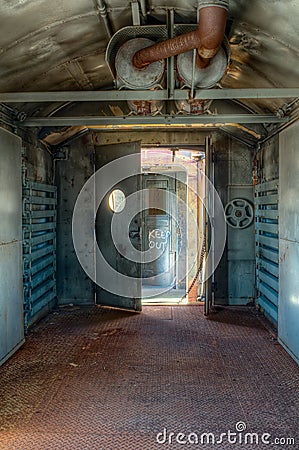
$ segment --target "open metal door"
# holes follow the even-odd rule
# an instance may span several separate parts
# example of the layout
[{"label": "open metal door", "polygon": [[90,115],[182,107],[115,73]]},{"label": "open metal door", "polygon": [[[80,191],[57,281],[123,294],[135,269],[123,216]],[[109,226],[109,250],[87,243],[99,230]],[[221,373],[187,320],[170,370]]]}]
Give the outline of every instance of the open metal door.
[{"label": "open metal door", "polygon": [[[100,176],[95,179],[95,188],[96,196],[100,196],[101,200],[96,217],[96,236],[99,249],[102,257],[96,256],[96,304],[136,311],[141,311],[142,268],[141,259],[141,196],[138,192],[141,187],[141,161],[140,142],[133,142],[101,146],[95,146],[95,170],[100,172]],[[131,220],[126,222],[129,215]]]},{"label": "open metal door", "polygon": [[209,255],[206,261],[205,273],[212,274],[206,279],[205,286],[205,314],[206,316],[210,314],[212,306],[214,302],[214,295],[213,291],[214,281],[214,231],[213,227],[214,211],[214,190],[210,187],[214,185],[214,162],[212,142],[210,137],[207,137],[205,141],[205,151],[206,155],[205,160],[205,173],[206,177],[205,196],[205,203],[206,207],[205,212],[205,233],[206,251]]}]

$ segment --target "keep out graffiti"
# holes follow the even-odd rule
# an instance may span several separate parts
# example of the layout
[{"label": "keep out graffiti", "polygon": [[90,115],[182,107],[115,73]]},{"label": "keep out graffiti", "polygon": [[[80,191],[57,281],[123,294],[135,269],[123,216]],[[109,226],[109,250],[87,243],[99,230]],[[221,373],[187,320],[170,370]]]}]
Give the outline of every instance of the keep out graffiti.
[{"label": "keep out graffiti", "polygon": [[151,249],[155,249],[164,251],[167,245],[170,235],[171,234],[169,230],[165,231],[165,230],[158,229],[154,229],[149,232],[149,248]]}]

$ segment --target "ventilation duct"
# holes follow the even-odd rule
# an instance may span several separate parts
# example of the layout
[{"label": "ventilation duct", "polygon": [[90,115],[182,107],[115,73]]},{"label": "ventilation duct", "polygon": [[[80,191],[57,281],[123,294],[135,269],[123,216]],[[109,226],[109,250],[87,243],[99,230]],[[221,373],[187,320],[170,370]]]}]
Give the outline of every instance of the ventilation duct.
[{"label": "ventilation duct", "polygon": [[[177,81],[180,88],[184,88],[207,89],[214,87],[219,82],[226,72],[229,59],[230,61],[230,49],[228,41],[225,36],[222,45],[215,56],[211,60],[208,66],[202,68],[197,65],[194,59],[194,50],[178,55],[177,60]],[[212,101],[193,99],[176,101],[176,106],[179,112],[184,112],[188,114],[202,114],[207,112],[211,105]]]},{"label": "ventilation duct", "polygon": [[220,0],[208,1],[202,0],[199,5],[199,22],[197,30],[183,34],[140,50],[135,53],[133,57],[133,64],[137,69],[141,69],[156,61],[188,52],[193,49],[197,49],[197,64],[201,69],[209,65],[210,61],[217,53],[221,45],[224,38],[228,5],[228,0]]},{"label": "ventilation duct", "polygon": [[[167,25],[139,26],[125,27],[117,32],[109,42],[106,53],[106,61],[114,77],[116,89],[146,90],[163,89],[165,85],[166,58],[176,55],[176,86],[182,89],[186,88],[207,89],[216,85],[225,74],[230,56],[230,51],[228,42],[224,35],[226,23],[228,0],[202,0],[199,5],[199,25],[175,24],[173,28],[173,38],[169,39]],[[144,101],[128,102],[130,110],[135,114],[152,115],[161,112],[164,102]],[[207,111],[211,102],[190,99],[176,104],[178,111],[190,114],[202,114]]]},{"label": "ventilation duct", "polygon": [[[136,69],[132,63],[132,58],[136,51],[147,47],[153,45],[153,41],[147,38],[136,38],[128,41],[123,44],[118,51],[115,59],[116,81],[116,88],[121,89],[146,90],[157,89],[162,89],[165,71],[165,60],[157,61],[141,70]],[[128,105],[132,113],[139,115],[154,115],[160,112],[163,107],[163,101],[141,101],[128,101]]]},{"label": "ventilation duct", "polygon": [[[155,63],[141,71],[135,68],[132,63],[133,55],[139,50],[148,46],[152,46],[157,40],[164,40],[168,37],[166,25],[152,25],[150,26],[131,26],[125,27],[115,33],[109,42],[106,51],[106,62],[113,76],[116,89],[145,90],[163,89],[164,85],[166,64],[163,60]],[[160,101],[147,101],[142,100],[138,101],[128,101],[128,105],[130,109],[131,113],[139,115],[154,115],[160,112],[164,106],[164,102]]]}]

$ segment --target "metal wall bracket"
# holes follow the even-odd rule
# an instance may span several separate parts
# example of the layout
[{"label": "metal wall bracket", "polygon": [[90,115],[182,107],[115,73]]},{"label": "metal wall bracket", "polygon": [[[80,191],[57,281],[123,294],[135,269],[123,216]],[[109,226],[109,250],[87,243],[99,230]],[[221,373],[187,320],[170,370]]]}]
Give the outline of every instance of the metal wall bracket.
[{"label": "metal wall bracket", "polygon": [[65,146],[64,147],[60,147],[56,149],[56,150],[53,154],[53,158],[56,160],[67,160],[69,155],[69,148]]}]

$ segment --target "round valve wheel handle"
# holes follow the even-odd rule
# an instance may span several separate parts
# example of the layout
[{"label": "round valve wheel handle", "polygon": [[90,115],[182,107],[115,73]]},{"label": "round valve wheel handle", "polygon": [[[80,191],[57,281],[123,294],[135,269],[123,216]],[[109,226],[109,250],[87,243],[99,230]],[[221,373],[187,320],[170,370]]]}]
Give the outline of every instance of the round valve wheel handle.
[{"label": "round valve wheel handle", "polygon": [[237,198],[232,200],[226,205],[225,210],[225,217],[227,224],[233,228],[242,229],[246,228],[253,222],[254,216],[254,212],[253,207],[250,202],[245,199]]}]

